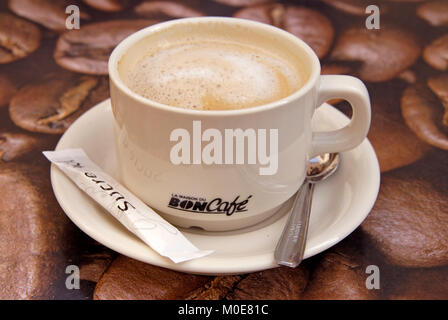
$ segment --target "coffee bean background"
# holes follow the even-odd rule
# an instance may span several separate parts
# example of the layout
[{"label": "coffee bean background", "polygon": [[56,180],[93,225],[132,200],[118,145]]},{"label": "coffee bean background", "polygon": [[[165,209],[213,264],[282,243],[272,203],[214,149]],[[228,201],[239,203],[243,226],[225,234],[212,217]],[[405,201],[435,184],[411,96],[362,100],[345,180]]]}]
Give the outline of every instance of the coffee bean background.
[{"label": "coffee bean background", "polygon": [[[0,2],[0,195],[0,299],[377,299],[448,299],[448,5],[446,1],[386,0],[315,0],[311,1],[229,0],[156,1],[152,0],[10,0]],[[381,190],[372,212],[359,228],[335,247],[307,260],[297,269],[278,268],[245,275],[210,277],[184,274],[142,263],[113,252],[85,235],[68,220],[53,195],[49,176],[50,166],[40,151],[54,148],[61,135],[82,113],[108,97],[107,60],[112,49],[125,37],[141,28],[169,19],[204,15],[217,16],[232,16],[260,21],[285,29],[306,41],[319,54],[325,74],[351,74],[366,81],[372,100],[372,125],[369,136],[378,156],[382,173]],[[381,9],[381,30],[366,30],[365,7],[376,3]],[[65,8],[72,4],[77,5],[81,13],[81,30],[67,30]],[[80,267],[81,285],[79,290],[67,290],[65,268],[72,264]],[[365,285],[368,265],[377,265],[380,271],[380,290],[368,290]],[[344,101],[332,100],[337,107],[350,116],[350,109]]]}]

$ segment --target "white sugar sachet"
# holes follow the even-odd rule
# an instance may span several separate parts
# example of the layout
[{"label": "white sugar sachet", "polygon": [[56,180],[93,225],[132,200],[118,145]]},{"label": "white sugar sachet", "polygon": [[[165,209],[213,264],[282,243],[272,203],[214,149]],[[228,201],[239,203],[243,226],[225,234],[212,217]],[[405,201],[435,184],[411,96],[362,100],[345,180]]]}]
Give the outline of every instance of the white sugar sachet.
[{"label": "white sugar sachet", "polygon": [[175,227],[161,217],[153,210],[146,205],[129,191],[90,160],[82,149],[67,149],[59,151],[44,151],[43,154],[60,169],[82,190],[97,202],[129,230],[137,236],[153,249],[161,255],[167,257],[176,263],[203,257],[212,253],[212,250],[200,250],[196,247]]}]

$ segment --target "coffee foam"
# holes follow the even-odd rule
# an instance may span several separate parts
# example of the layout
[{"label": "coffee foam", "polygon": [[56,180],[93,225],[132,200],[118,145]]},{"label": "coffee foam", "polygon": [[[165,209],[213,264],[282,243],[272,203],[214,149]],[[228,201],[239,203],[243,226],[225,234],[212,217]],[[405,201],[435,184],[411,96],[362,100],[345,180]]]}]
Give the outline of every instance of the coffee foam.
[{"label": "coffee foam", "polygon": [[287,61],[271,54],[260,48],[234,42],[201,39],[173,43],[161,46],[148,52],[135,66],[124,80],[133,91],[140,95],[163,104],[190,109],[214,110],[225,109],[237,109],[258,106],[281,99],[291,94],[302,86],[305,80],[303,76]]}]

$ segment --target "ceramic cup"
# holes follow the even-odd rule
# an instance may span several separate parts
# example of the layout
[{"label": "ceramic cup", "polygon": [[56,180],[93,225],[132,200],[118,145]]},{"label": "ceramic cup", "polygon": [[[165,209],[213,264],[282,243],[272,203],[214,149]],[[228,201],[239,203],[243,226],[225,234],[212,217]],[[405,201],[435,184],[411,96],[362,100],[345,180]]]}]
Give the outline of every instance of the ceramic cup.
[{"label": "ceramic cup", "polygon": [[[371,113],[369,96],[365,85],[358,79],[350,76],[334,75],[321,76],[319,59],[308,45],[288,32],[265,24],[242,19],[218,17],[202,17],[175,20],[151,26],[134,33],[119,44],[114,50],[109,61],[110,86],[112,106],[115,122],[115,141],[122,182],[134,193],[171,223],[183,227],[197,227],[211,231],[233,230],[253,225],[271,216],[284,203],[296,193],[305,178],[307,161],[313,156],[328,152],[340,152],[354,148],[364,140],[369,129]],[[180,37],[203,32],[209,35],[215,33],[234,40],[268,43],[266,50],[273,50],[277,54],[287,54],[298,62],[306,73],[307,80],[303,86],[288,97],[262,106],[232,110],[193,110],[165,105],[142,97],[126,86],[122,78],[146,53],[145,49],[171,37]],[[354,116],[346,127],[332,132],[312,132],[311,123],[314,110],[326,101],[335,98],[343,98],[351,104]],[[222,161],[203,156],[212,137],[222,139]],[[181,155],[191,159],[190,163],[173,160],[173,153],[181,138],[189,139],[189,152]],[[270,155],[269,161],[262,155]]]}]

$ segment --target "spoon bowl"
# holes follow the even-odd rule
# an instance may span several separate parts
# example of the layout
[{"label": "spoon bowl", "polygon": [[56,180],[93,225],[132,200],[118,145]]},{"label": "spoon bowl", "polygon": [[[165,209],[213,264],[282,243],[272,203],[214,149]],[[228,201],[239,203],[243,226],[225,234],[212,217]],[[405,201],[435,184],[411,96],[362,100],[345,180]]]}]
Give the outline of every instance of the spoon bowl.
[{"label": "spoon bowl", "polygon": [[313,158],[308,161],[306,181],[308,181],[312,183],[321,181],[332,175],[337,169],[340,161],[340,157],[338,153],[327,153]]}]

